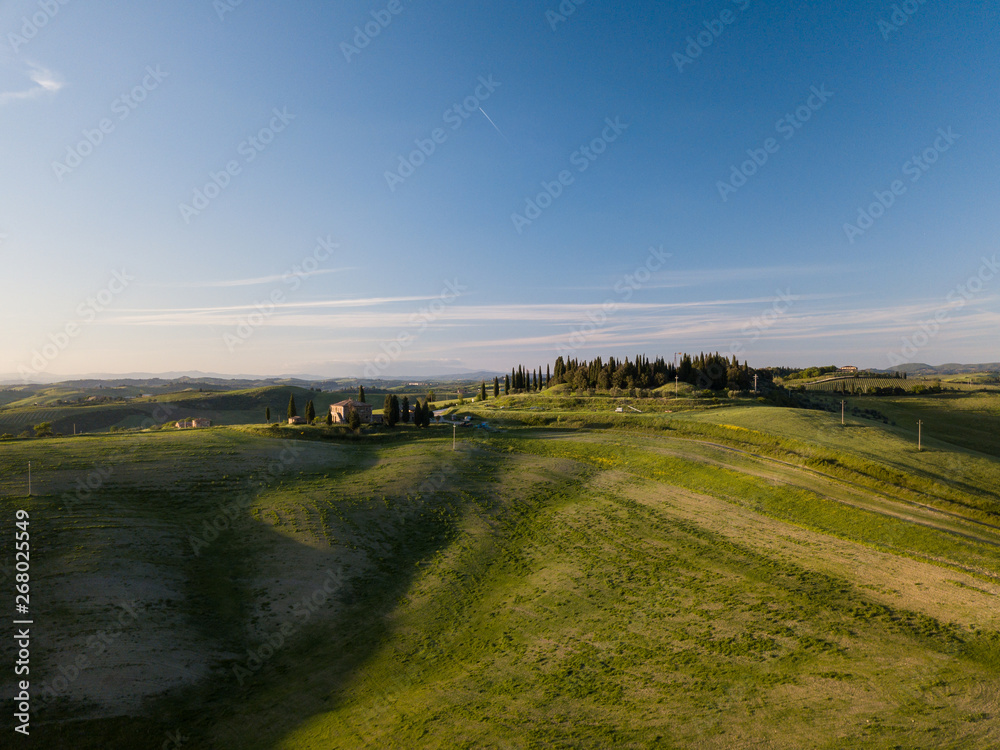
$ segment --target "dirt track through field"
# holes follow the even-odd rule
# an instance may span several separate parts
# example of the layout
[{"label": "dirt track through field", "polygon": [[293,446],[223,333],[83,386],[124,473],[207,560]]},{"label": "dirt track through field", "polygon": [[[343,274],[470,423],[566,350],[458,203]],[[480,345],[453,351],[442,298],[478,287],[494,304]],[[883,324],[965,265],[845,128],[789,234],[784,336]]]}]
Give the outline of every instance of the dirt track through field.
[{"label": "dirt track through field", "polygon": [[[745,457],[765,465],[785,468],[788,472],[779,472],[734,466],[732,462],[715,458],[696,451],[671,448],[647,442],[644,448],[659,454],[712,465],[729,470],[738,471],[770,481],[813,492],[827,499],[884,516],[899,519],[976,542],[1000,547],[1000,534],[983,533],[986,529],[1000,532],[999,526],[914,501],[875,492],[871,488],[827,473],[735,447],[704,440],[665,437],[658,440],[706,447]],[[842,493],[831,493],[830,487],[796,481],[804,474],[822,479],[825,483],[843,489]],[[574,435],[573,440],[577,442],[607,443],[595,435],[586,436]],[[559,433],[547,433],[542,436],[548,439],[570,437]],[[961,528],[960,524],[970,524],[975,530]],[[894,507],[907,505],[906,509]]]}]

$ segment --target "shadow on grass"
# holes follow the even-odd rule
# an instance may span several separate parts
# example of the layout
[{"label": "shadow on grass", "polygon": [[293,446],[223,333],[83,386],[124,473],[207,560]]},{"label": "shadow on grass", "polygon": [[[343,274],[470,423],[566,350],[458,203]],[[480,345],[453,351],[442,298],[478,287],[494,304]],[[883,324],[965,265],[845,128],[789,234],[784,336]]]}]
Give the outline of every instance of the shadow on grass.
[{"label": "shadow on grass", "polygon": [[[35,747],[111,748],[162,747],[180,732],[184,747],[271,747],[314,716],[335,709],[341,691],[362,672],[392,629],[389,617],[425,562],[455,539],[469,494],[460,490],[491,478],[494,463],[462,453],[435,450],[424,472],[411,483],[417,495],[398,500],[389,511],[384,498],[362,498],[344,509],[333,496],[327,501],[355,531],[344,542],[368,562],[359,576],[355,569],[334,594],[298,603],[290,613],[280,615],[259,641],[248,640],[247,625],[255,594],[249,590],[258,548],[282,550],[282,559],[295,559],[298,571],[340,571],[339,549],[304,545],[266,524],[252,521],[253,533],[222,532],[198,555],[189,554],[179,564],[184,572],[184,607],[191,625],[214,652],[240,656],[212,665],[209,678],[146,702],[140,717],[84,718],[57,704],[50,705],[31,728]],[[352,462],[320,474],[340,485],[392,456],[395,446],[441,437],[430,432],[415,433],[407,439],[351,442]],[[133,503],[164,508],[162,519],[173,505],[187,500],[186,514],[211,511],[217,503],[209,487],[197,495],[132,498]],[[313,594],[323,590],[323,573],[303,573]]]}]

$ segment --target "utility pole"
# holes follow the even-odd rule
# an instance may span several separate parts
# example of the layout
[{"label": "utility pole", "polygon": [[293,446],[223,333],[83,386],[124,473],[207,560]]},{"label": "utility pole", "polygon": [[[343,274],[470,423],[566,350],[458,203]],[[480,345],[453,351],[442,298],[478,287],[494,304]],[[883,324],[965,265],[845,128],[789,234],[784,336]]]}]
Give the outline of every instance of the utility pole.
[{"label": "utility pole", "polygon": [[842,408],[842,427],[845,423],[845,421],[844,417],[846,401],[842,400],[841,402]]},{"label": "utility pole", "polygon": [[679,388],[678,362],[678,357],[683,353],[679,352],[674,352],[675,362],[675,399],[679,398],[678,394]]},{"label": "utility pole", "polygon": [[755,373],[754,378],[754,393],[758,393],[758,374]]},{"label": "utility pole", "polygon": [[28,465],[28,496],[30,497],[32,493],[31,492],[31,465],[29,460]]},{"label": "utility pole", "polygon": [[456,448],[456,436],[457,426],[453,421],[453,452]]},{"label": "utility pole", "polygon": [[922,450],[922,420],[918,420],[917,425],[918,423],[918,452]]}]

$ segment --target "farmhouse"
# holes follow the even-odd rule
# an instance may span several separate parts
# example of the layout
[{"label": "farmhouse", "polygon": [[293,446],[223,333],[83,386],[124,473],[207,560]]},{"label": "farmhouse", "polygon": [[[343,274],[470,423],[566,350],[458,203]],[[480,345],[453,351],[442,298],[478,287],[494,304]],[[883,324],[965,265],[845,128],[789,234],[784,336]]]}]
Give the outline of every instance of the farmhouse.
[{"label": "farmhouse", "polygon": [[845,366],[839,367],[837,371],[843,373],[858,373],[858,367],[849,365]]},{"label": "farmhouse", "polygon": [[300,416],[294,416],[287,419],[288,424],[296,425],[305,424],[306,420]]},{"label": "farmhouse", "polygon": [[195,418],[193,419],[179,421],[175,423],[175,428],[179,429],[202,428],[211,427],[211,420],[206,418]]},{"label": "farmhouse", "polygon": [[348,413],[352,408],[356,411],[362,423],[372,423],[372,407],[369,403],[355,401],[350,399],[339,402],[335,403],[330,406],[330,412],[333,423],[346,423],[348,419]]}]

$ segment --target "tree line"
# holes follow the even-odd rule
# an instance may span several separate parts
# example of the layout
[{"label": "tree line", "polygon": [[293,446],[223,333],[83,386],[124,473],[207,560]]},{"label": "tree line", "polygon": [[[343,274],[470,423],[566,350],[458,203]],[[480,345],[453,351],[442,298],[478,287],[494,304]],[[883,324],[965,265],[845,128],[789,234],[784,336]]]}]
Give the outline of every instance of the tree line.
[{"label": "tree line", "polygon": [[758,386],[773,383],[773,373],[770,368],[761,370],[751,368],[745,361],[741,364],[735,356],[728,358],[717,353],[700,353],[694,356],[685,353],[676,364],[661,357],[651,358],[638,354],[634,359],[609,357],[606,361],[600,357],[591,360],[557,357],[552,366],[546,365],[543,375],[541,367],[530,369],[520,366],[513,368],[510,375],[505,377],[505,392],[533,392],[564,382],[574,389],[612,390],[653,389],[673,382],[688,384],[700,389],[723,390],[749,390],[754,387],[754,376],[757,375]]},{"label": "tree line", "polygon": [[391,428],[400,423],[409,423],[412,415],[413,424],[417,427],[428,427],[433,413],[429,400],[417,399],[411,413],[408,396],[404,395],[401,401],[396,394],[385,395],[383,410],[383,423]]}]

